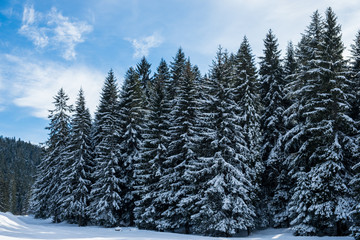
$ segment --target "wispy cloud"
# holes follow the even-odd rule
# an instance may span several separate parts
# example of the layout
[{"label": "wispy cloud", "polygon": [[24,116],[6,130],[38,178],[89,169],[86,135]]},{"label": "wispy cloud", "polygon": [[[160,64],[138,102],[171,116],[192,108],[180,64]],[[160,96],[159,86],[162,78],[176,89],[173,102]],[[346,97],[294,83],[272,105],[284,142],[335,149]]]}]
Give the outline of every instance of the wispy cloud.
[{"label": "wispy cloud", "polygon": [[[53,108],[53,97],[62,86],[71,99],[71,103],[75,102],[80,86],[84,89],[87,105],[93,113],[98,103],[99,98],[99,94],[105,75],[99,71],[82,65],[67,66],[53,62],[46,61],[32,61],[28,58],[6,54],[0,56],[3,60],[0,66],[0,78],[7,88],[0,89],[0,95],[9,95],[10,103],[14,104],[21,107],[29,107],[33,116],[46,119],[48,115],[48,110]],[[0,109],[3,107],[0,103]]]},{"label": "wispy cloud", "polygon": [[131,43],[135,51],[133,55],[134,58],[139,58],[144,56],[148,56],[149,52],[150,49],[153,48],[160,46],[163,42],[163,40],[162,36],[157,33],[155,33],[149,36],[137,39],[127,38],[125,39]]},{"label": "wispy cloud", "polygon": [[92,26],[85,22],[81,21],[71,20],[67,17],[63,16],[56,8],[52,8],[49,13],[45,14],[35,11],[34,6],[25,6],[24,8],[21,28],[19,29],[19,33],[23,35],[33,42],[34,45],[39,48],[52,47],[60,50],[63,58],[67,60],[71,60],[76,58],[76,53],[75,49],[76,45],[84,41],[84,35],[92,31]]}]

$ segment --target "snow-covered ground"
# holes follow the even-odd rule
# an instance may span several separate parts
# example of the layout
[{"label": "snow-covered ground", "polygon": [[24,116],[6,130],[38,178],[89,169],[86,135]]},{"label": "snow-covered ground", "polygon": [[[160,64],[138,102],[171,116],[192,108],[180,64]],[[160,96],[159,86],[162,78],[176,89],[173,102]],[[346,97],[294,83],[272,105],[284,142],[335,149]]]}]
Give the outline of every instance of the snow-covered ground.
[{"label": "snow-covered ground", "polygon": [[218,238],[170,233],[164,233],[151,231],[139,230],[135,228],[122,228],[121,231],[117,231],[113,228],[89,227],[78,227],[74,225],[64,223],[58,224],[52,224],[50,220],[43,220],[35,219],[30,216],[15,216],[9,213],[0,213],[0,240],[47,240],[45,239],[54,240],[158,240],[224,240],[228,239],[235,240],[311,240],[315,239],[324,240],[354,240],[350,237],[294,237],[289,229],[270,229],[254,232],[249,237],[243,238]]}]

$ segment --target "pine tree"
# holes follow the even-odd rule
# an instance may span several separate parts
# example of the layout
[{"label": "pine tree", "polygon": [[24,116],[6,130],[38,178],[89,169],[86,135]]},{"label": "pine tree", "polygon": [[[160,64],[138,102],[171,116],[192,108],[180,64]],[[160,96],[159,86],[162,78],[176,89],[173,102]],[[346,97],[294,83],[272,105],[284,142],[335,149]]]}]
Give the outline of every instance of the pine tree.
[{"label": "pine tree", "polygon": [[[351,64],[351,71],[352,73],[354,98],[352,104],[351,115],[356,123],[357,128],[359,131],[360,113],[359,107],[360,97],[360,38],[360,30],[357,34],[353,44],[351,46],[352,59]],[[359,196],[360,190],[359,184],[360,178],[360,166],[359,162],[354,163],[353,170],[356,172],[351,182],[355,203],[356,203],[351,213],[352,219],[352,225],[351,230],[353,235],[356,240],[360,240],[360,200]],[[358,153],[353,156],[358,158],[359,154]]]},{"label": "pine tree", "polygon": [[86,108],[84,94],[82,89],[80,89],[77,102],[76,101],[75,113],[71,122],[72,127],[70,136],[70,140],[67,149],[67,154],[68,162],[64,172],[61,186],[58,187],[66,193],[62,202],[62,206],[64,218],[70,222],[76,222],[80,226],[86,226],[89,219],[88,212],[88,208],[90,201],[89,197],[92,183],[91,176],[93,165],[93,154],[91,134],[91,117],[88,109]]},{"label": "pine tree", "polygon": [[43,159],[39,167],[38,174],[34,186],[32,196],[32,210],[35,214],[35,217],[42,218],[46,218],[52,216],[55,223],[61,221],[60,215],[62,195],[64,193],[57,191],[62,181],[61,177],[66,163],[66,149],[68,144],[70,131],[70,114],[72,111],[72,106],[67,104],[69,98],[65,93],[62,87],[54,98],[55,109],[51,110],[49,115],[50,125],[46,128],[50,131],[48,140],[46,143],[46,147]]},{"label": "pine tree", "polygon": [[[272,200],[278,189],[275,189],[277,184],[279,173],[281,170],[281,162],[278,162],[278,154],[272,154],[276,149],[274,148],[284,133],[283,112],[284,114],[284,93],[283,89],[284,81],[284,73],[281,65],[280,54],[276,37],[270,29],[264,41],[264,56],[260,58],[260,78],[261,100],[263,107],[263,112],[261,118],[261,128],[263,136],[262,147],[262,159],[266,168],[262,178],[263,190],[263,198],[265,203],[263,207],[264,211],[268,211],[267,216],[269,224],[272,220],[270,215],[275,215],[272,205],[276,205],[280,203],[269,202]],[[270,207],[266,206],[267,203]]]},{"label": "pine tree", "polygon": [[173,108],[170,113],[169,122],[169,144],[168,148],[167,159],[164,163],[164,173],[160,180],[160,185],[163,188],[161,194],[165,202],[165,210],[162,215],[164,216],[158,224],[158,228],[174,230],[184,226],[186,233],[189,233],[190,223],[190,218],[191,214],[187,208],[183,206],[182,199],[186,197],[186,193],[192,192],[189,188],[190,182],[186,175],[190,162],[196,161],[196,155],[195,150],[196,146],[195,127],[197,102],[195,96],[194,76],[190,62],[186,61],[182,72],[175,87],[173,103],[172,104]]},{"label": "pine tree", "polygon": [[350,167],[356,146],[352,138],[355,133],[354,122],[347,113],[350,109],[349,98],[349,82],[344,71],[346,63],[343,59],[342,54],[344,48],[341,39],[341,30],[330,7],[326,12],[326,17],[324,22],[316,10],[312,17],[312,21],[307,30],[306,34],[303,38],[298,77],[303,85],[298,89],[299,99],[299,119],[301,127],[296,136],[298,143],[296,153],[291,156],[291,172],[296,182],[290,204],[290,212],[294,218],[293,222],[295,234],[304,235],[324,234],[333,235],[341,235],[345,233],[349,219],[349,187]]},{"label": "pine tree", "polygon": [[245,173],[250,170],[247,164],[247,158],[250,153],[246,146],[245,140],[236,110],[239,108],[235,101],[234,90],[231,83],[231,77],[232,67],[227,54],[223,52],[220,47],[211,70],[209,79],[205,82],[206,96],[202,104],[204,109],[203,112],[204,126],[201,131],[202,137],[202,141],[209,143],[205,150],[200,155],[200,159],[193,167],[193,174],[197,175],[198,182],[200,189],[200,196],[195,205],[198,206],[198,211],[192,216],[195,231],[204,234],[230,236],[242,230],[248,230],[254,226],[254,208],[251,201],[250,192],[253,188]]},{"label": "pine tree", "polygon": [[136,224],[139,228],[150,229],[156,229],[156,223],[161,217],[161,199],[159,199],[159,194],[160,189],[159,184],[159,180],[163,172],[163,164],[166,159],[168,140],[166,136],[167,122],[165,111],[166,87],[170,79],[169,69],[165,61],[162,59],[154,77],[153,87],[151,92],[148,112],[145,118],[142,134],[142,141],[139,153],[139,157],[135,167],[136,185],[136,189],[140,197],[136,204],[134,211]]},{"label": "pine tree", "polygon": [[175,90],[179,83],[181,75],[182,75],[185,64],[186,61],[184,52],[183,52],[182,48],[179,48],[177,53],[170,65],[171,81],[168,87],[168,95],[167,97],[170,104],[174,98],[176,94],[176,90]]},{"label": "pine tree", "polygon": [[290,41],[288,44],[286,54],[284,60],[283,68],[284,72],[284,79],[286,84],[291,81],[291,78],[293,74],[295,74],[297,67],[297,62],[295,56],[295,52],[294,47],[292,42]]},{"label": "pine tree", "polygon": [[358,31],[358,32],[355,39],[353,44],[351,46],[352,59],[351,64],[351,69],[353,82],[354,96],[351,112],[351,114],[352,118],[358,122],[360,121],[360,91],[360,31]]},{"label": "pine tree", "polygon": [[141,141],[142,125],[142,118],[144,115],[144,109],[143,107],[141,86],[138,75],[134,69],[130,68],[127,72],[120,96],[119,118],[121,129],[120,133],[121,137],[117,147],[120,152],[121,161],[124,172],[123,181],[127,184],[122,196],[124,203],[124,209],[122,209],[122,220],[125,225],[134,225],[134,203],[138,197],[134,188],[135,182],[134,175],[135,165],[137,161]]},{"label": "pine tree", "polygon": [[[245,36],[236,55],[235,60],[233,82],[235,90],[235,101],[240,108],[238,114],[240,122],[245,139],[246,144],[245,145],[250,152],[246,159],[246,163],[249,167],[249,171],[246,172],[247,178],[253,185],[251,200],[255,202],[259,198],[261,178],[264,169],[261,159],[261,153],[260,144],[261,140],[260,123],[260,116],[261,106],[259,92],[259,85],[255,63],[248,40]],[[267,217],[259,215],[264,213],[264,211],[260,206],[256,206],[258,211],[257,215],[257,225],[262,226],[268,226]]]},{"label": "pine tree", "polygon": [[141,63],[138,63],[135,70],[139,78],[140,83],[142,92],[143,102],[145,108],[147,108],[148,105],[150,100],[149,101],[151,88],[152,83],[151,72],[150,67],[151,69],[151,64],[147,61],[145,57],[143,57],[140,62]]},{"label": "pine tree", "polygon": [[283,117],[283,123],[284,131],[275,144],[275,145],[270,153],[267,165],[272,167],[272,171],[271,176],[274,181],[273,190],[273,194],[271,197],[269,204],[271,209],[272,225],[275,227],[289,227],[290,223],[288,204],[290,196],[290,192],[292,184],[288,173],[289,171],[286,159],[285,150],[285,140],[288,136],[287,130],[291,129],[294,121],[288,116],[290,107],[292,104],[293,97],[291,96],[292,92],[288,86],[292,86],[293,78],[297,68],[297,63],[295,57],[295,51],[292,42],[289,42],[283,65],[284,73],[284,81],[285,83],[283,87],[284,94],[283,103],[284,108]]},{"label": "pine tree", "polygon": [[259,69],[261,88],[261,101],[264,109],[261,118],[263,138],[263,148],[262,153],[264,162],[266,162],[273,147],[284,130],[282,119],[284,109],[283,102],[283,71],[281,66],[280,53],[275,35],[274,35],[270,29],[264,41],[265,49],[263,50],[264,56],[260,58],[260,71]]},{"label": "pine tree", "polygon": [[122,216],[120,211],[123,207],[123,198],[122,198],[126,183],[123,179],[124,171],[121,166],[121,160],[117,148],[120,136],[118,108],[119,106],[119,99],[116,81],[112,70],[110,70],[104,84],[102,91],[99,105],[95,117],[94,145],[95,149],[95,169],[93,175],[94,183],[91,192],[91,202],[89,211],[91,219],[98,224],[108,227],[119,225]]},{"label": "pine tree", "polygon": [[5,178],[3,173],[1,170],[0,175],[0,211],[2,212],[6,212],[8,211],[8,207],[7,190]]}]

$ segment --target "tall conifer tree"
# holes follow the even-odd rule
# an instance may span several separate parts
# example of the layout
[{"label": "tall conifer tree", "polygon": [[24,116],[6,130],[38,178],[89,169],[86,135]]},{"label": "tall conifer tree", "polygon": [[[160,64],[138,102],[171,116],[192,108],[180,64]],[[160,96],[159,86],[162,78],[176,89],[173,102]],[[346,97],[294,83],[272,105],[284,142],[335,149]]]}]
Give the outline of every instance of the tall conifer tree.
[{"label": "tall conifer tree", "polygon": [[[352,58],[351,65],[351,69],[352,75],[351,75],[353,82],[353,91],[354,97],[352,103],[351,115],[356,123],[356,126],[359,132],[360,114],[360,105],[359,107],[360,101],[360,32],[359,30],[351,47]],[[355,161],[353,168],[355,174],[352,180],[351,184],[353,191],[354,199],[356,203],[351,213],[352,217],[352,225],[351,229],[352,233],[356,240],[360,240],[360,178],[360,163]],[[359,152],[353,157],[359,157]],[[359,146],[359,135],[357,140]]]},{"label": "tall conifer tree", "polygon": [[46,143],[45,153],[39,168],[37,177],[34,186],[32,196],[32,210],[35,214],[35,217],[44,218],[52,216],[54,222],[61,222],[60,213],[61,215],[60,208],[63,192],[58,191],[60,184],[61,185],[64,167],[66,164],[66,149],[68,145],[70,130],[70,114],[72,111],[72,106],[67,104],[69,98],[61,87],[54,99],[54,109],[50,111],[49,117],[50,123],[47,129],[50,131],[49,138]]},{"label": "tall conifer tree", "polygon": [[237,113],[239,107],[235,101],[234,91],[231,80],[232,67],[227,54],[223,52],[220,48],[214,61],[211,70],[209,78],[205,83],[205,97],[202,104],[203,120],[201,133],[202,137],[201,139],[205,144],[205,150],[201,151],[199,160],[193,167],[193,171],[198,175],[197,179],[200,186],[200,197],[195,204],[198,206],[197,213],[193,215],[194,227],[195,231],[205,234],[230,236],[242,230],[251,229],[254,225],[254,208],[250,196],[250,192],[253,188],[245,173],[249,168],[247,160],[250,153],[246,146],[245,140]]},{"label": "tall conifer tree", "polygon": [[[264,169],[264,166],[261,160],[261,153],[260,144],[261,140],[260,121],[261,101],[260,103],[259,84],[254,57],[249,42],[245,36],[235,57],[233,82],[235,90],[235,101],[240,108],[240,110],[237,114],[240,122],[245,139],[247,149],[249,149],[250,153],[246,158],[246,162],[249,167],[249,171],[246,171],[247,179],[252,183],[253,187],[251,199],[254,201],[253,204],[258,201],[260,190],[261,176]],[[258,221],[256,225],[264,226],[268,225],[266,217],[257,216]],[[265,211],[260,210],[260,206],[257,206],[260,215]]]},{"label": "tall conifer tree", "polygon": [[119,225],[122,217],[123,201],[123,194],[126,183],[123,180],[124,172],[117,148],[120,136],[118,108],[119,106],[119,99],[117,86],[115,77],[112,70],[110,70],[105,80],[100,99],[100,103],[95,114],[95,123],[94,138],[95,156],[94,160],[95,164],[95,169],[93,175],[94,182],[91,193],[90,215],[95,223],[108,227]]},{"label": "tall conifer tree", "polygon": [[148,113],[147,113],[143,127],[142,136],[142,142],[140,146],[139,155],[135,166],[136,190],[141,198],[136,203],[134,211],[137,226],[141,228],[152,229],[156,229],[156,223],[161,217],[161,197],[158,193],[160,192],[159,181],[160,178],[163,173],[163,164],[166,159],[168,140],[166,136],[167,122],[165,107],[166,91],[166,87],[169,83],[170,77],[169,69],[165,61],[162,59],[155,75],[149,103]]},{"label": "tall conifer tree", "polygon": [[356,132],[354,122],[348,114],[350,108],[349,101],[349,82],[344,71],[346,62],[343,60],[342,53],[344,49],[341,39],[341,30],[330,7],[326,12],[326,20],[322,21],[318,12],[314,13],[311,23],[308,28],[303,43],[303,49],[307,52],[302,52],[306,57],[300,63],[300,71],[298,77],[303,82],[303,86],[299,88],[300,104],[299,119],[302,123],[302,128],[296,136],[300,141],[295,155],[291,160],[291,167],[296,183],[290,205],[290,210],[294,219],[292,223],[298,235],[312,235],[317,234],[340,235],[345,234],[349,218],[349,190],[350,164],[354,155],[352,151],[357,148],[352,138]]},{"label": "tall conifer tree", "polygon": [[275,189],[277,184],[279,171],[282,163],[275,160],[273,157],[278,157],[278,154],[274,155],[270,153],[275,152],[275,147],[278,142],[284,133],[283,112],[284,114],[284,73],[281,65],[280,54],[276,37],[270,29],[264,40],[264,56],[260,57],[260,86],[261,100],[263,107],[261,119],[261,128],[263,136],[262,147],[262,159],[266,168],[262,178],[263,196],[260,198],[264,199],[266,204],[264,204],[263,209],[269,212],[266,217],[268,218],[269,224],[272,220],[269,214],[273,215],[272,210],[273,212],[272,206],[268,207],[270,200],[277,193]]},{"label": "tall conifer tree", "polygon": [[131,68],[126,72],[125,80],[120,95],[119,120],[121,128],[121,136],[120,141],[117,147],[120,151],[121,161],[123,165],[121,166],[124,171],[123,182],[127,184],[124,190],[123,200],[124,202],[124,209],[122,209],[122,221],[127,225],[134,225],[134,217],[133,213],[135,205],[134,204],[138,197],[134,188],[135,182],[134,175],[135,165],[138,157],[141,141],[142,126],[143,122],[142,118],[145,113],[141,88],[141,84],[139,80],[139,76],[133,68]]},{"label": "tall conifer tree", "polygon": [[59,187],[63,191],[65,192],[61,207],[64,210],[62,214],[64,219],[70,222],[74,222],[81,226],[87,225],[87,221],[89,221],[88,208],[90,201],[90,192],[92,183],[91,178],[93,163],[93,152],[91,134],[91,117],[88,109],[86,108],[85,103],[84,93],[82,89],[80,89],[75,108],[75,112],[71,122],[72,127],[68,146],[66,152],[67,164],[63,174],[62,183]]},{"label": "tall conifer tree", "polygon": [[189,59],[185,64],[180,75],[175,78],[173,74],[173,80],[178,77],[174,90],[173,107],[169,116],[169,133],[168,131],[169,141],[167,159],[164,163],[164,173],[160,180],[162,188],[161,194],[164,199],[166,209],[163,214],[163,218],[158,224],[161,228],[168,229],[176,229],[181,227],[185,227],[185,232],[189,232],[191,212],[189,213],[187,208],[183,208],[183,205],[179,202],[186,196],[185,192],[192,191],[188,189],[190,183],[186,177],[186,173],[189,163],[196,160],[196,144],[195,142],[196,128],[195,124],[196,120],[196,107],[198,103],[195,98],[196,89],[194,85],[194,75]]}]

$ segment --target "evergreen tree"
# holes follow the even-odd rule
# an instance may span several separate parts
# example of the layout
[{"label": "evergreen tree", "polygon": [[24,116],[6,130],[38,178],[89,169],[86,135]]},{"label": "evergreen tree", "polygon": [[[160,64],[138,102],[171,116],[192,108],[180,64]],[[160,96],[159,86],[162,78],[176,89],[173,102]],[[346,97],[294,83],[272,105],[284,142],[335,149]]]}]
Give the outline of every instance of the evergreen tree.
[{"label": "evergreen tree", "polygon": [[358,32],[355,39],[353,44],[351,46],[352,59],[351,64],[351,68],[353,83],[354,98],[351,110],[351,114],[352,118],[358,122],[360,121],[360,69],[360,31],[358,31]]},{"label": "evergreen tree", "polygon": [[2,171],[0,173],[0,210],[1,212],[5,212],[8,211],[8,210],[7,189],[5,181],[5,178]]},{"label": "evergreen tree", "polygon": [[151,229],[156,229],[156,223],[161,217],[161,199],[158,194],[160,190],[159,185],[159,180],[163,172],[163,164],[166,159],[168,141],[166,136],[167,122],[165,111],[165,106],[166,92],[165,88],[169,82],[170,78],[169,68],[164,60],[162,59],[155,75],[152,89],[150,97],[148,113],[145,118],[145,122],[143,126],[142,137],[142,142],[140,146],[139,155],[135,170],[136,184],[136,189],[140,197],[136,204],[134,211],[136,221],[136,225],[140,228]]},{"label": "evergreen tree", "polygon": [[295,74],[297,67],[297,62],[295,56],[295,52],[294,47],[292,42],[290,41],[288,44],[286,54],[284,60],[283,70],[284,70],[284,79],[286,84],[291,81],[291,78],[293,74]]},{"label": "evergreen tree", "polygon": [[160,184],[162,188],[161,195],[164,199],[166,205],[163,213],[163,217],[158,224],[158,228],[174,230],[184,226],[186,233],[189,233],[191,221],[191,214],[189,206],[183,206],[187,203],[181,201],[192,192],[191,186],[194,182],[187,178],[187,171],[191,162],[196,161],[196,128],[195,124],[196,120],[196,106],[198,105],[195,96],[194,75],[189,59],[186,63],[175,87],[175,96],[173,100],[173,108],[170,113],[169,124],[169,142],[167,159],[164,163],[164,173],[160,180]]},{"label": "evergreen tree", "polygon": [[204,234],[229,236],[243,230],[251,229],[254,225],[254,208],[251,201],[250,192],[254,189],[245,173],[250,170],[248,165],[247,159],[250,153],[246,146],[245,140],[237,113],[239,107],[235,101],[234,90],[231,83],[231,77],[232,67],[227,54],[223,52],[220,47],[211,69],[210,76],[205,86],[207,96],[203,102],[204,108],[204,112],[203,117],[206,123],[202,129],[202,136],[204,142],[210,143],[200,156],[199,160],[192,168],[193,174],[196,174],[200,187],[200,198],[196,199],[197,212],[192,216],[194,223],[194,230]]},{"label": "evergreen tree", "polygon": [[[260,58],[260,68],[261,100],[263,107],[263,112],[261,118],[261,128],[263,136],[262,147],[262,159],[266,167],[266,169],[263,175],[263,198],[265,203],[263,209],[269,212],[267,217],[270,224],[272,220],[270,214],[274,215],[274,208],[270,205],[270,210],[266,204],[269,204],[279,189],[276,189],[278,178],[282,163],[277,161],[278,159],[278,155],[270,154],[275,151],[275,147],[278,142],[284,133],[283,115],[284,111],[284,93],[283,89],[284,81],[284,75],[281,63],[277,40],[277,39],[270,29],[264,41],[265,48],[263,49],[264,56]],[[277,205],[278,203],[272,202],[271,205]]]},{"label": "evergreen tree", "polygon": [[0,137],[0,211],[5,212],[9,212],[18,215],[28,214],[30,196],[37,168],[38,165],[41,159],[42,148],[33,144],[12,138]]},{"label": "evergreen tree", "polygon": [[66,164],[66,149],[68,144],[70,131],[70,114],[72,111],[72,106],[68,105],[67,103],[69,99],[61,87],[54,99],[55,108],[51,110],[49,115],[50,125],[46,128],[50,131],[48,140],[46,144],[45,154],[39,167],[37,178],[34,184],[32,200],[32,210],[37,218],[46,218],[52,216],[54,222],[61,222],[60,213],[61,201],[63,198],[63,192],[59,191],[58,187],[61,185],[64,168]]},{"label": "evergreen tree", "polygon": [[123,198],[122,198],[126,183],[123,179],[124,173],[124,169],[122,169],[119,154],[117,147],[120,136],[118,106],[119,108],[119,99],[116,81],[112,70],[110,70],[104,84],[102,91],[98,108],[95,114],[95,125],[94,138],[95,156],[94,160],[95,164],[95,169],[93,175],[94,183],[91,192],[91,202],[89,211],[91,219],[98,224],[108,227],[116,226],[120,223],[121,217],[121,210],[123,207]]},{"label": "evergreen tree", "polygon": [[138,197],[134,188],[135,182],[134,175],[135,165],[137,161],[141,141],[142,125],[142,118],[144,115],[141,86],[138,75],[134,69],[130,68],[126,73],[125,80],[120,96],[119,118],[121,129],[121,136],[120,141],[117,147],[120,152],[121,161],[124,172],[123,180],[126,184],[122,197],[124,202],[124,209],[122,209],[122,220],[125,225],[134,225],[134,203]]},{"label": "evergreen tree", "polygon": [[89,197],[92,183],[91,180],[91,176],[93,165],[93,153],[91,135],[91,117],[88,109],[86,108],[84,94],[82,89],[80,89],[77,102],[76,101],[75,113],[71,122],[72,127],[69,144],[67,148],[67,154],[68,162],[66,167],[64,170],[64,175],[60,188],[66,193],[62,202],[62,206],[64,218],[70,222],[76,222],[80,226],[85,226],[89,219],[88,212],[88,208],[90,200]]},{"label": "evergreen tree", "polygon": [[179,48],[177,53],[170,65],[171,81],[168,87],[168,96],[167,96],[169,103],[172,103],[172,101],[174,98],[176,94],[176,87],[178,86],[180,79],[181,76],[183,72],[183,70],[185,66],[186,58],[185,60],[185,55],[182,49],[180,48]]},{"label": "evergreen tree", "polygon": [[323,22],[318,12],[313,13],[312,20],[303,39],[301,52],[300,71],[297,76],[303,83],[298,92],[300,98],[299,117],[301,124],[299,132],[295,135],[299,144],[295,154],[291,158],[292,175],[296,181],[293,194],[290,203],[290,211],[294,219],[292,223],[297,234],[304,235],[324,234],[333,235],[344,235],[349,219],[349,189],[350,167],[356,146],[353,140],[353,136],[356,132],[354,122],[347,113],[350,109],[349,98],[349,82],[344,71],[346,63],[343,59],[342,54],[344,48],[341,39],[341,30],[330,7],[326,12],[326,18]]},{"label": "evergreen tree", "polygon": [[[357,128],[359,131],[360,113],[359,107],[360,99],[360,40],[360,30],[357,34],[353,44],[351,46],[352,59],[351,64],[351,71],[352,73],[354,98],[352,104],[351,115],[356,123]],[[353,170],[355,171],[355,175],[351,182],[351,186],[352,186],[355,203],[356,203],[351,213],[352,217],[352,225],[351,229],[352,233],[356,240],[360,240],[360,200],[359,196],[360,190],[359,184],[360,180],[359,162],[354,163]],[[358,158],[359,154],[355,154],[357,155],[353,156]]]},{"label": "evergreen tree", "polygon": [[[245,139],[245,145],[248,150],[249,148],[249,154],[246,158],[246,163],[249,167],[249,170],[245,173],[247,178],[253,185],[251,196],[253,203],[258,202],[260,191],[261,176],[264,169],[261,159],[261,153],[260,144],[261,140],[260,123],[260,114],[261,106],[259,92],[259,85],[254,58],[252,54],[250,44],[245,36],[240,46],[235,59],[234,72],[235,73],[232,79],[234,86],[235,101],[240,108],[237,114],[240,122]],[[261,227],[269,225],[265,216],[261,216],[265,211],[258,206],[255,207],[258,211],[257,216],[258,221],[256,224]]]},{"label": "evergreen tree", "polygon": [[139,78],[140,83],[142,92],[143,100],[144,107],[147,107],[149,103],[150,94],[152,81],[151,76],[150,77],[151,73],[150,67],[151,69],[151,64],[147,61],[145,57],[143,57],[140,62],[141,63],[138,63],[135,70]]},{"label": "evergreen tree", "polygon": [[260,71],[259,69],[261,88],[261,101],[264,109],[261,118],[263,138],[263,148],[262,153],[264,162],[266,162],[272,149],[282,133],[284,132],[282,117],[284,109],[283,102],[283,71],[281,66],[280,53],[275,35],[274,35],[270,29],[264,41],[265,49],[263,50],[264,56],[260,58]]}]

